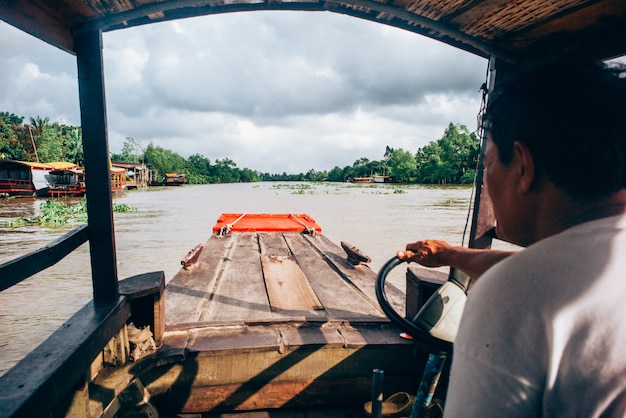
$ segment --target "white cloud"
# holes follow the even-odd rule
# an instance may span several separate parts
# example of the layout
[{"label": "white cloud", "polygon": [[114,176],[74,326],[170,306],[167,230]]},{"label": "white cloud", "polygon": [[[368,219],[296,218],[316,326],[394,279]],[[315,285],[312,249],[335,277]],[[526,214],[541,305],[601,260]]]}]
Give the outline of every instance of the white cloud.
[{"label": "white cloud", "polygon": [[[145,146],[152,143],[183,155],[201,154],[211,160],[229,158],[239,166],[266,172],[305,172],[309,169],[323,170],[350,165],[358,158],[381,159],[387,145],[412,151],[440,137],[450,122],[465,124],[473,130],[480,99],[479,88],[485,78],[486,62],[482,59],[406,31],[333,13],[289,12],[254,12],[216,15],[104,33],[104,56],[108,121],[111,151],[119,152],[126,137],[135,137]],[[0,81],[0,109],[28,117],[39,115],[79,125],[75,61],[73,57],[40,42],[0,21],[0,63],[3,74]]]}]

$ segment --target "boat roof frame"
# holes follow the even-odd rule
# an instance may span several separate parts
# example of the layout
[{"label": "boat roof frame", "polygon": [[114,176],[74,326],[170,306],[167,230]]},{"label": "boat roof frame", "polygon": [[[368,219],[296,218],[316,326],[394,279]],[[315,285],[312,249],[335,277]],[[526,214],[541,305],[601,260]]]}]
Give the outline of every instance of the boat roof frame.
[{"label": "boat roof frame", "polygon": [[88,31],[109,31],[166,21],[231,12],[279,10],[302,11],[330,11],[393,26],[423,35],[486,58],[494,56],[501,60],[515,62],[526,58],[559,54],[585,56],[597,59],[613,58],[626,52],[626,2],[622,0],[520,0],[513,2],[506,0],[461,0],[451,1],[429,0],[224,0],[89,0],[27,0],[5,2],[0,8],[0,19],[69,53],[77,54],[75,38]]}]

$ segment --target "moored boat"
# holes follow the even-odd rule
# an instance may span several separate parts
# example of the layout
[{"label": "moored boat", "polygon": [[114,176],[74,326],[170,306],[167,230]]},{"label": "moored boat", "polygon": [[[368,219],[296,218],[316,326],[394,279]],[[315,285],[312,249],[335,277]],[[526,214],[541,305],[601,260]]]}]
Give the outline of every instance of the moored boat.
[{"label": "moored boat", "polygon": [[[84,169],[78,168],[63,170],[54,170],[50,172],[50,185],[44,195],[55,198],[62,197],[78,197],[86,195],[86,183]],[[126,171],[122,168],[111,167],[111,193],[116,194],[126,190],[127,188]]]},{"label": "moored boat", "polygon": [[51,197],[69,197],[67,196],[79,197],[85,195],[86,191],[84,169],[77,168],[73,169],[57,170],[50,171],[51,180],[47,195]]},{"label": "moored boat", "polygon": [[391,183],[393,182],[393,178],[392,176],[376,175],[378,176],[374,176],[374,182],[377,183]]},{"label": "moored boat", "polygon": [[[84,169],[72,163],[62,162],[36,163],[7,160],[0,160],[0,195],[5,197],[14,196],[61,197],[79,197],[86,195],[86,183]],[[111,193],[117,193],[126,190],[126,171],[122,168],[111,167],[110,171],[111,185]]]},{"label": "moored boat", "polygon": [[186,182],[186,175],[183,173],[166,173],[165,176],[162,181],[162,184],[166,186],[177,186],[184,185]]},{"label": "moored boat", "polygon": [[111,187],[110,191],[114,194],[122,192],[126,190],[126,184],[127,178],[126,173],[126,169],[118,167],[111,166],[110,169]]},{"label": "moored boat", "polygon": [[0,196],[8,197],[13,196],[45,196],[48,192],[49,187],[52,181],[50,173],[54,170],[64,170],[76,168],[76,164],[65,162],[57,162],[41,163],[11,160],[7,159],[0,159]]},{"label": "moored boat", "polygon": [[[126,188],[128,190],[147,187],[155,182],[156,170],[142,163],[129,163],[112,161],[111,166],[115,168],[122,168],[126,170]],[[157,185],[160,182],[156,181]]]}]

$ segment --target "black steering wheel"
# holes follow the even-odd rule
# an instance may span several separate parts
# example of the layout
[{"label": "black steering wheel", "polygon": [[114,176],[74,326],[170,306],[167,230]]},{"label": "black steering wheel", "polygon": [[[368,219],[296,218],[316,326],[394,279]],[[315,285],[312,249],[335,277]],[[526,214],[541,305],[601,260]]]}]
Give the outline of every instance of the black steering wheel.
[{"label": "black steering wheel", "polygon": [[377,275],[376,284],[376,295],[379,303],[383,311],[390,320],[401,329],[413,337],[415,343],[421,346],[426,351],[431,353],[440,352],[451,353],[453,345],[451,342],[442,340],[431,335],[425,330],[398,314],[388,301],[385,291],[385,287],[386,279],[390,271],[405,261],[394,257],[386,262]]}]

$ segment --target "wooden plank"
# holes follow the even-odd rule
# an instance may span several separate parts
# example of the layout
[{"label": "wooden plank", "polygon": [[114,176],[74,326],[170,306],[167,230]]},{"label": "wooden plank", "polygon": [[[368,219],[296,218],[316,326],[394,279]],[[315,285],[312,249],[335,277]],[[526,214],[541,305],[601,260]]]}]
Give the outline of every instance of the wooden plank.
[{"label": "wooden plank", "polygon": [[[302,237],[308,241],[319,251],[324,254],[329,263],[336,269],[343,278],[359,292],[378,307],[378,303],[375,290],[376,273],[371,270],[367,265],[352,266],[347,260],[347,256],[343,249],[323,235],[315,236],[309,236],[307,235]],[[404,312],[405,306],[405,294],[401,291],[391,284],[387,284],[386,289],[387,298],[394,309],[399,312]]]},{"label": "wooden plank", "polygon": [[258,241],[256,233],[238,233],[232,235],[233,247],[228,260],[224,262],[223,273],[219,276],[208,307],[201,317],[201,321],[231,321],[236,322],[268,319],[272,317],[268,298],[263,280]]},{"label": "wooden plank", "polygon": [[181,269],[167,285],[165,293],[166,303],[166,320],[168,325],[197,322],[202,315],[203,309],[212,296],[212,292],[219,273],[232,250],[233,243],[232,236],[217,237],[213,236],[207,240],[201,253],[193,269],[189,270]]},{"label": "wooden plank", "polygon": [[[286,295],[281,296],[280,285],[276,279],[280,280],[281,273],[269,272],[273,268],[267,260],[265,262],[268,266],[268,272],[264,272],[264,278],[270,304],[273,309],[273,317],[277,319],[298,318],[318,319],[326,317],[326,313],[323,309],[323,305],[319,300],[310,286],[309,280],[301,269],[293,255],[292,251],[287,244],[284,236],[297,236],[302,234],[296,233],[259,233],[258,237],[261,254],[270,258],[275,257],[289,258],[289,261],[284,261],[285,266],[288,264],[299,277],[295,282],[303,287],[303,295],[299,295],[304,298],[308,297],[313,302],[310,304],[291,304],[281,301],[281,299],[289,299],[295,297],[289,295],[289,291],[282,291]],[[300,290],[293,290],[296,296]],[[268,283],[268,276],[270,279]]]},{"label": "wooden plank", "polygon": [[261,258],[263,274],[271,309],[274,311],[290,311],[295,310],[310,311],[323,309],[323,307],[297,262],[293,256],[268,256],[262,253]]},{"label": "wooden plank", "polygon": [[310,345],[329,347],[343,348],[346,342],[336,328],[317,326],[311,326],[287,327],[285,326],[280,328],[280,332],[285,349],[296,349],[301,346],[312,346]]},{"label": "wooden plank", "polygon": [[75,314],[46,340],[9,371],[0,378],[0,417],[50,417],[53,408],[75,391],[77,385],[85,376],[91,364],[109,340],[118,333],[130,315],[130,308],[125,298],[121,297],[110,303],[96,303],[91,301]]},{"label": "wooden plank", "polygon": [[83,225],[76,228],[40,249],[23,256],[0,265],[0,292],[43,270],[55,264],[73,251],[87,241],[89,232],[88,225]]},{"label": "wooden plank", "polygon": [[312,289],[306,276],[301,269],[287,244],[285,236],[299,236],[299,233],[259,233],[258,236],[261,255],[261,262],[263,269],[263,276],[272,311],[295,311],[310,312],[324,308]]},{"label": "wooden plank", "polygon": [[259,239],[260,253],[265,255],[269,257],[274,256],[289,256],[292,254],[290,250],[285,241],[284,235],[280,233],[259,233],[258,236]]},{"label": "wooden plank", "polygon": [[309,279],[312,288],[319,298],[329,316],[334,319],[362,319],[370,317],[383,318],[384,316],[378,305],[352,286],[337,273],[326,261],[315,246],[311,245],[311,240],[315,241],[318,237],[306,239],[302,234],[286,235],[286,241],[293,252],[301,268]]},{"label": "wooden plank", "polygon": [[[226,329],[220,332],[216,332],[215,330],[207,331],[202,330],[193,334],[193,338],[187,348],[190,353],[196,353],[219,352],[232,353],[233,351],[254,352],[279,351],[281,347],[281,343],[280,334],[277,329],[266,327],[246,327],[242,329]],[[249,373],[249,370],[243,370],[242,373]],[[214,371],[213,376],[219,373]],[[231,371],[235,373],[238,371]]]},{"label": "wooden plank", "polygon": [[365,346],[374,346],[385,347],[392,350],[392,347],[400,347],[405,346],[410,347],[414,345],[412,340],[403,339],[399,336],[400,330],[394,325],[390,325],[384,326],[363,325],[356,327],[346,327],[339,329],[346,342],[346,347],[351,348],[357,348]]}]

